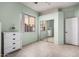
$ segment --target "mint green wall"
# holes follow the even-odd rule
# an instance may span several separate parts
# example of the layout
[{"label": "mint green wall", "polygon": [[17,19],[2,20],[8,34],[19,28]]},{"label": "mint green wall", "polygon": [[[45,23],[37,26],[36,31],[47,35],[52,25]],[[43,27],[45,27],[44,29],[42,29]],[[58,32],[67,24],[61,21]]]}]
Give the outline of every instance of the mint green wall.
[{"label": "mint green wall", "polygon": [[43,20],[47,20],[54,19],[54,42],[57,44],[63,44],[64,42],[64,19],[72,17],[79,17],[79,5],[74,5],[76,6],[73,6],[62,9],[62,11],[58,11],[54,13],[54,11],[52,14],[52,12],[48,14],[40,16],[40,18],[38,19]]},{"label": "mint green wall", "polygon": [[[41,37],[40,35],[41,33],[39,29],[40,29],[39,23],[40,24],[39,22],[43,20],[52,20],[50,19],[54,20],[54,38],[55,40],[54,39],[55,43],[59,44],[63,44],[63,37],[64,39],[63,32],[64,34],[63,30],[64,32],[63,25],[64,27],[63,21],[63,17],[65,18],[79,16],[79,5],[73,6],[66,8],[63,9],[63,12],[58,12],[58,9],[57,9],[53,12],[52,12],[49,14],[42,15],[39,17],[39,21],[38,18],[38,13],[37,12],[33,10],[28,7],[24,6],[23,4],[17,3],[10,3],[12,2],[8,3],[10,2],[3,3],[5,2],[0,2],[0,21],[2,24],[2,32],[6,32],[10,31],[10,28],[14,23],[16,27],[16,31],[22,32],[21,33],[21,37],[23,44],[24,45],[25,45],[32,42],[36,41],[38,38],[42,38],[46,36],[47,35],[44,36],[45,33],[46,35],[46,32],[41,32],[43,33]],[[36,17],[36,31],[34,32],[27,32],[29,33],[23,32],[21,30],[21,26],[22,14],[25,13]],[[63,15],[64,12],[64,16]]]},{"label": "mint green wall", "polygon": [[[37,35],[38,37],[37,32],[38,34],[37,29],[37,25],[38,19],[37,21],[38,13],[37,12],[19,3],[15,2],[9,2],[11,3],[7,2],[6,3],[4,2],[0,2],[0,21],[2,24],[2,32],[9,32],[10,31],[10,27],[14,24],[16,27],[16,31],[17,31],[21,32],[21,37],[23,44],[24,45],[32,42],[37,40]],[[36,31],[31,33],[32,32],[30,32],[26,33],[28,32],[23,32],[21,31],[21,27],[22,15],[24,13],[37,17],[36,18]]]},{"label": "mint green wall", "polygon": [[[50,14],[48,14],[39,16],[39,20],[40,22],[44,20],[47,20],[45,21],[50,20],[54,18],[51,16],[55,15],[52,13]],[[40,39],[46,38],[47,36],[47,31],[39,31]],[[39,27],[39,29],[40,29],[40,28]]]},{"label": "mint green wall", "polygon": [[[62,9],[63,11],[64,12],[59,12],[59,19],[61,19],[61,21],[59,21],[59,26],[61,25],[60,29],[59,27],[59,31],[61,34],[62,35],[59,34],[59,42],[61,42],[63,44],[64,39],[63,41],[64,37],[64,21],[66,18],[79,17],[79,4],[77,5],[76,5]],[[62,38],[62,39],[61,40],[61,38]]]},{"label": "mint green wall", "polygon": [[58,44],[64,44],[64,13],[61,11],[59,11],[58,14]]},{"label": "mint green wall", "polygon": [[22,34],[23,44],[24,45],[25,45],[38,40],[38,29],[39,31],[38,24],[39,26],[38,22],[39,23],[38,17],[38,13],[35,11],[27,7],[26,9],[26,6],[23,6],[23,11],[22,12],[36,17],[36,31],[34,32],[30,32],[26,33],[28,32]]},{"label": "mint green wall", "polygon": [[64,14],[64,18],[67,18],[72,17],[70,18],[75,17],[79,16],[79,4],[69,7],[63,9]]},{"label": "mint green wall", "polygon": [[74,17],[75,16],[74,13],[74,7],[72,6],[70,7],[69,7],[62,9],[64,13],[64,18]]},{"label": "mint green wall", "polygon": [[[54,20],[54,43],[59,44],[59,37],[58,39],[59,35],[58,37],[59,31],[58,33],[59,27],[58,28],[59,24],[58,20],[60,19],[58,19],[59,17],[58,18],[59,12],[58,14],[58,9],[56,9],[53,13],[53,9],[51,13],[45,15],[41,15],[39,18],[40,21],[45,20]],[[40,35],[41,35],[41,34],[40,33]],[[60,35],[61,35],[61,34],[60,33]]]},{"label": "mint green wall", "polygon": [[74,8],[74,14],[77,18],[78,15],[79,18],[79,4],[77,5],[76,5],[72,8]]},{"label": "mint green wall", "polygon": [[[60,13],[60,10],[59,12],[57,8],[56,11],[53,12],[53,9],[51,13],[45,15],[41,15],[39,18],[40,21],[45,20],[54,20],[54,43],[57,44],[63,44],[64,42],[64,18],[62,10]],[[43,34],[44,34],[44,33],[43,32]],[[40,35],[41,35],[41,34],[40,33]]]}]

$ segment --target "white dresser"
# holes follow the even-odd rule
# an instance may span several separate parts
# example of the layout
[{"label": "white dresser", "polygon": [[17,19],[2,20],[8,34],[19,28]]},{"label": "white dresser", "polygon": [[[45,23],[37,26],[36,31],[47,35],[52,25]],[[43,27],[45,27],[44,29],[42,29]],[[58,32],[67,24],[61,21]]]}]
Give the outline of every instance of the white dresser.
[{"label": "white dresser", "polygon": [[22,42],[20,38],[20,33],[18,32],[3,32],[4,40],[4,56],[8,54],[9,53],[22,48]]}]

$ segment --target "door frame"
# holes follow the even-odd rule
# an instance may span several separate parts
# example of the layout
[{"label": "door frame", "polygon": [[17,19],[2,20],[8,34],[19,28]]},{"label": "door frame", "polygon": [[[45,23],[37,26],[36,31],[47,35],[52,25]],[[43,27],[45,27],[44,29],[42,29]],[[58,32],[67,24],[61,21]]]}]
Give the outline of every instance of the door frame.
[{"label": "door frame", "polygon": [[66,44],[65,41],[65,32],[66,26],[65,28],[66,23],[65,22],[66,18],[64,18],[64,44]]}]

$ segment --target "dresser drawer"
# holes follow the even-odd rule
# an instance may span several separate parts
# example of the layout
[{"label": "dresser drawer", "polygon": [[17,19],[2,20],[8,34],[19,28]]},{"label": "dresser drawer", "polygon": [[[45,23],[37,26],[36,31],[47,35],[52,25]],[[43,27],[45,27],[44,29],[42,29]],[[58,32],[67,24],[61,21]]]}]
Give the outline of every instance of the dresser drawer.
[{"label": "dresser drawer", "polygon": [[5,47],[4,50],[4,55],[5,55],[13,51],[12,48],[12,46],[7,46],[9,47]]},{"label": "dresser drawer", "polygon": [[4,52],[5,56],[6,54],[14,51],[21,48],[21,44],[19,43],[17,43],[13,44],[13,43],[9,45],[4,48]]},{"label": "dresser drawer", "polygon": [[13,44],[12,48],[11,46],[12,51],[14,51],[21,48],[21,47],[20,43],[15,43],[17,44]]},{"label": "dresser drawer", "polygon": [[8,38],[12,37],[10,38],[14,37],[18,37],[19,36],[20,38],[20,33],[15,33],[17,32],[12,33],[11,31],[11,33],[7,32],[9,33],[4,33],[4,35],[7,39]]},{"label": "dresser drawer", "polygon": [[4,44],[4,48],[5,48],[15,45],[21,45],[22,44],[20,40],[15,41],[17,40],[13,41],[5,42]]},{"label": "dresser drawer", "polygon": [[9,53],[21,48],[20,46],[17,47],[15,46],[11,47],[9,47],[4,50],[4,54],[7,55]]},{"label": "dresser drawer", "polygon": [[19,40],[20,40],[20,37],[12,37],[11,39],[12,41]]},{"label": "dresser drawer", "polygon": [[19,38],[20,36],[20,34],[18,33],[14,35],[14,32],[11,37],[14,38]]},{"label": "dresser drawer", "polygon": [[4,40],[5,38],[4,42],[6,43],[3,44],[8,43],[14,41],[20,41],[20,37],[8,37],[6,38],[5,36]]},{"label": "dresser drawer", "polygon": [[15,50],[22,48],[20,47],[22,46],[18,44],[14,44],[16,45],[13,45],[12,49]]},{"label": "dresser drawer", "polygon": [[22,41],[20,39],[20,33],[16,32],[4,32],[4,54],[6,54],[14,51],[21,48],[22,46]]}]

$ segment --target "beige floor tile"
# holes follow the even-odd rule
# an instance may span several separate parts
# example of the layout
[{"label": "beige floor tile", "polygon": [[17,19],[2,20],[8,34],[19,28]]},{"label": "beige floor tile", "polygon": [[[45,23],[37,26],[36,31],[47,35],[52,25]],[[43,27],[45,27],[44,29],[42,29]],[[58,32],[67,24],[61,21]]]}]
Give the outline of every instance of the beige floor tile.
[{"label": "beige floor tile", "polygon": [[[53,43],[49,42],[51,40],[47,41],[41,41],[28,45],[24,47],[20,50],[7,55],[7,57],[73,57],[76,56],[74,57],[79,57],[79,47],[78,46],[68,45],[57,45]],[[47,39],[48,39],[48,38],[47,37]]]}]

